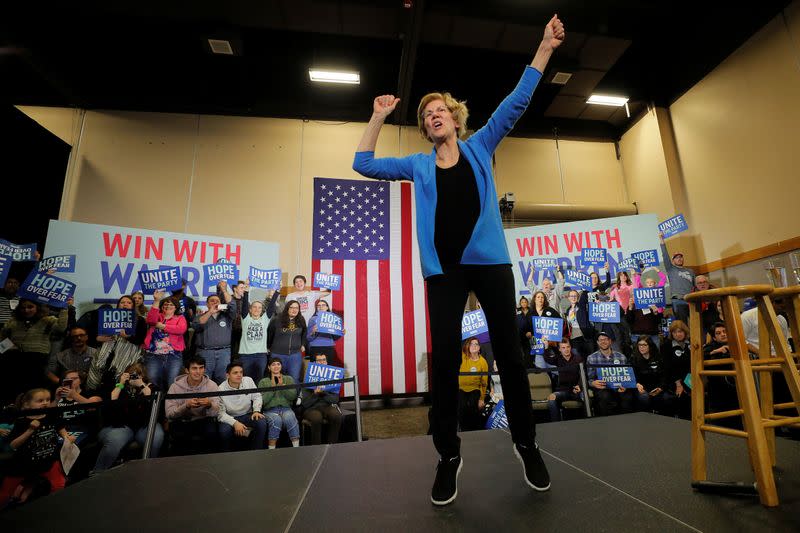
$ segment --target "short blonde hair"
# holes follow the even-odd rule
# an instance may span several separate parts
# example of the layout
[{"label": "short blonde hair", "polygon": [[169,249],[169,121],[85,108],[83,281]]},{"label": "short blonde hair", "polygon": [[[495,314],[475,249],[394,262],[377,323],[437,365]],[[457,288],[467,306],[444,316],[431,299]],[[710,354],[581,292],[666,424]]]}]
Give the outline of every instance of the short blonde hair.
[{"label": "short blonde hair", "polygon": [[431,102],[437,100],[442,100],[451,113],[458,127],[457,130],[458,137],[463,139],[466,135],[466,127],[469,114],[465,101],[458,101],[448,92],[441,93],[439,92],[432,92],[423,96],[418,107],[417,115],[419,131],[424,140],[432,142],[425,129],[423,113],[426,106]]}]

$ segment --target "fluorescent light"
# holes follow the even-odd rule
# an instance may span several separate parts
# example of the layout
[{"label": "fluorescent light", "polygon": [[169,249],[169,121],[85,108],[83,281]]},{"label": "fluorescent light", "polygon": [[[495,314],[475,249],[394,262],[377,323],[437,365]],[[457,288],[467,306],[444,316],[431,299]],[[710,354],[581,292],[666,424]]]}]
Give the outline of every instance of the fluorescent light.
[{"label": "fluorescent light", "polygon": [[311,81],[332,83],[353,84],[360,84],[360,76],[358,72],[334,71],[327,70],[309,69],[309,74]]},{"label": "fluorescent light", "polygon": [[593,104],[601,105],[614,106],[620,107],[625,105],[628,101],[628,97],[619,97],[613,96],[592,94],[586,103]]}]

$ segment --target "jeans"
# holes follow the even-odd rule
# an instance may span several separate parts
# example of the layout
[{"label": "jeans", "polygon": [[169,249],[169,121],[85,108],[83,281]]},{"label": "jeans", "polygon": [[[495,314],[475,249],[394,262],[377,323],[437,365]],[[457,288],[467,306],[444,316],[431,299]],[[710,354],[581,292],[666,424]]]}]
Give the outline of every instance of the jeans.
[{"label": "jeans", "polygon": [[[259,450],[264,448],[265,439],[268,423],[265,417],[254,421],[251,417],[252,413],[247,413],[233,418],[251,429],[250,435],[245,439],[249,439],[249,449],[254,450]],[[222,451],[231,451],[234,437],[236,437],[233,426],[221,421],[219,427],[219,433]]]},{"label": "jeans", "polygon": [[297,418],[292,410],[287,407],[280,406],[271,408],[264,412],[268,422],[269,427],[268,432],[268,440],[277,440],[280,435],[281,429],[285,428],[291,440],[299,439],[299,430]]},{"label": "jeans", "polygon": [[460,440],[457,434],[459,395],[458,375],[462,359],[461,327],[464,307],[469,291],[474,291],[485,315],[501,380],[512,439],[516,444],[533,445],[535,430],[529,385],[519,338],[515,306],[514,278],[510,265],[459,265],[448,269],[442,274],[428,277],[427,290],[432,345],[431,406],[430,419],[434,444],[441,457],[448,458],[460,455]]},{"label": "jeans", "polygon": [[213,381],[218,384],[222,383],[226,378],[226,368],[231,360],[231,353],[230,346],[216,349],[209,349],[199,348],[196,353],[205,359],[205,374]]},{"label": "jeans", "polygon": [[672,416],[676,413],[676,404],[677,397],[672,393],[666,390],[652,397],[648,392],[642,393],[637,393],[636,398],[637,410],[648,412],[654,410],[663,415]]},{"label": "jeans", "polygon": [[[131,428],[127,426],[119,427],[112,427],[108,426],[101,429],[98,435],[98,439],[102,443],[102,447],[100,451],[94,467],[94,471],[100,471],[108,469],[112,466],[119,456],[121,452],[129,443],[135,439],[140,445],[144,446],[147,434],[147,427],[143,426],[135,431]],[[156,424],[152,443],[151,452],[149,457],[158,457],[161,447],[163,443],[164,433],[160,424]]]},{"label": "jeans", "polygon": [[596,406],[595,412],[596,416],[607,416],[612,414],[633,412],[634,397],[639,393],[634,389],[626,389],[620,393],[617,389],[607,388],[603,389],[594,389],[594,398]]},{"label": "jeans", "polygon": [[144,355],[144,361],[147,373],[151,381],[162,391],[167,391],[170,386],[181,372],[183,367],[183,358],[181,352],[165,355],[159,355],[146,352]]},{"label": "jeans", "polygon": [[266,367],[267,357],[266,353],[255,353],[253,354],[240,354],[239,360],[243,366],[244,375],[253,379],[256,384],[264,377]]},{"label": "jeans", "polygon": [[287,355],[274,353],[271,355],[281,360],[282,368],[282,372],[287,375],[289,375],[295,380],[296,384],[301,382],[302,354],[299,352]]},{"label": "jeans", "polygon": [[548,408],[551,421],[556,422],[562,420],[561,411],[561,406],[564,401],[581,401],[580,395],[570,391],[558,391],[554,392],[555,400],[548,400]]}]

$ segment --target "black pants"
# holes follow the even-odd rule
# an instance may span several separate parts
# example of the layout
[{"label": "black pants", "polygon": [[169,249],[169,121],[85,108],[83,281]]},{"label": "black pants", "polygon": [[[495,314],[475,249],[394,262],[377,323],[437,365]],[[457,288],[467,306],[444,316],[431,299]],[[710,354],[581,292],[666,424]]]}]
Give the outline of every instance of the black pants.
[{"label": "black pants", "polygon": [[529,445],[534,442],[535,432],[529,385],[520,347],[516,315],[513,273],[510,265],[461,265],[427,279],[428,304],[432,345],[431,408],[430,419],[434,445],[444,459],[460,455],[460,440],[457,435],[459,392],[458,374],[461,363],[461,327],[464,308],[469,290],[474,291],[485,315],[501,381],[512,438],[515,443]]},{"label": "black pants", "polygon": [[623,392],[619,392],[617,389],[609,388],[604,389],[594,389],[595,403],[595,412],[596,416],[605,416],[622,413],[630,413],[634,411],[635,394],[633,389],[627,389]]},{"label": "black pants", "polygon": [[196,420],[174,420],[170,422],[169,431],[171,436],[172,452],[173,455],[188,455],[214,453],[219,451],[218,434],[218,424],[215,417],[204,417]]},{"label": "black pants", "polygon": [[472,431],[484,429],[485,420],[483,418],[481,411],[478,407],[478,403],[481,398],[479,390],[467,392],[459,389],[459,409],[458,413],[459,425],[461,431]]}]

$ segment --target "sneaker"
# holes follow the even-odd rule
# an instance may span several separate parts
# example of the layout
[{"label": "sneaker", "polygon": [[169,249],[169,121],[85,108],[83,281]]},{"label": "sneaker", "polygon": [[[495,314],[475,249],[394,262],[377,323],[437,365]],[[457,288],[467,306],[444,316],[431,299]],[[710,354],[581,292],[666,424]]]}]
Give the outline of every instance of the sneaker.
[{"label": "sneaker", "polygon": [[514,453],[522,464],[525,481],[532,488],[537,491],[546,491],[550,489],[550,478],[545,464],[539,451],[538,444],[531,446],[526,446],[514,444],[513,449]]},{"label": "sneaker", "polygon": [[440,459],[437,468],[436,475],[431,494],[431,502],[435,505],[443,506],[451,503],[456,499],[457,493],[457,482],[463,463],[461,456],[457,456],[449,459]]}]

